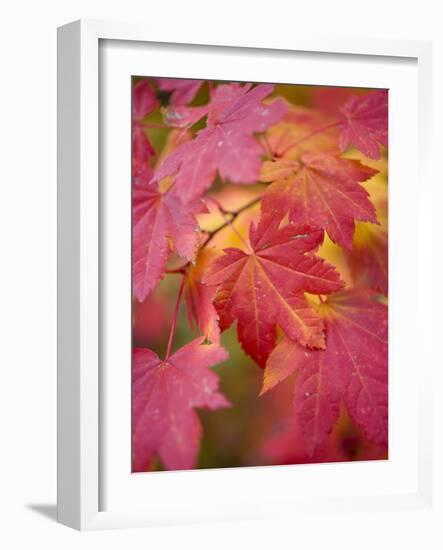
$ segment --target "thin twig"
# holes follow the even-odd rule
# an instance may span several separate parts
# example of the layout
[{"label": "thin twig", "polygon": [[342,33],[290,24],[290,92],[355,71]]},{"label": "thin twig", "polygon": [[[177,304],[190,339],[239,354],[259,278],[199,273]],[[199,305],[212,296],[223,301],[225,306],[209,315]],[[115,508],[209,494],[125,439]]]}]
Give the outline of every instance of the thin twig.
[{"label": "thin twig", "polygon": [[[213,231],[207,233],[208,238],[201,247],[201,249],[207,246],[208,244],[216,234],[231,225],[234,220],[243,212],[249,208],[261,201],[261,197],[257,197],[248,203],[242,206],[238,211],[232,212],[224,210],[220,204],[220,208],[225,216],[229,215],[231,218],[229,221],[227,220]],[[165,270],[165,274],[185,274],[190,262],[187,263],[177,268]],[[211,200],[215,205],[215,200],[211,198]]]},{"label": "thin twig", "polygon": [[214,230],[208,233],[209,237],[204,244],[203,247],[207,246],[209,242],[213,239],[216,234],[225,228],[231,225],[240,214],[254,205],[259,203],[262,197],[257,197],[248,203],[242,206],[241,208],[234,212],[224,210],[224,215],[230,215],[231,217],[229,221],[228,220],[224,223]]},{"label": "thin twig", "polygon": [[221,204],[217,200],[212,197],[207,198],[212,201],[216,206],[223,217],[226,221],[226,223],[232,230],[236,235],[245,247],[247,249],[251,251],[251,249],[249,245],[244,239],[237,229],[233,224],[234,219],[235,219],[234,215],[230,212],[225,210]]}]

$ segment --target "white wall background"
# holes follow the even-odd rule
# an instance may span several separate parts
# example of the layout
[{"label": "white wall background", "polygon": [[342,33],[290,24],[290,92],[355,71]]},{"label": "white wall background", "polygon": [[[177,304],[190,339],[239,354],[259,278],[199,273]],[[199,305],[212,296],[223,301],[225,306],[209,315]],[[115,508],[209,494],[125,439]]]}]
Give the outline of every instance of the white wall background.
[{"label": "white wall background", "polygon": [[[56,85],[56,27],[79,17],[155,22],[166,27],[187,26],[191,41],[193,28],[226,28],[226,35],[247,32],[249,28],[261,29],[263,33],[282,33],[296,36],[298,26],[311,26],[314,32],[337,34],[424,39],[435,40],[435,97],[442,98],[435,102],[435,151],[441,151],[442,144],[443,56],[442,16],[438,11],[439,2],[428,0],[411,3],[381,0],[360,1],[328,0],[305,1],[211,0],[118,0],[14,1],[3,5],[0,36],[2,80],[0,88],[0,252],[1,256],[0,285],[0,424],[1,428],[0,477],[0,545],[4,548],[94,548],[100,544],[109,548],[136,547],[164,549],[236,548],[247,547],[280,549],[288,547],[313,548],[439,548],[442,543],[442,529],[436,526],[434,517],[424,512],[401,512],[380,516],[315,517],[299,521],[295,516],[291,524],[277,522],[243,523],[80,534],[54,523],[56,487]],[[435,184],[442,185],[442,178],[435,171]],[[436,234],[435,238],[443,248],[442,234]],[[442,281],[441,269],[436,280]]]}]

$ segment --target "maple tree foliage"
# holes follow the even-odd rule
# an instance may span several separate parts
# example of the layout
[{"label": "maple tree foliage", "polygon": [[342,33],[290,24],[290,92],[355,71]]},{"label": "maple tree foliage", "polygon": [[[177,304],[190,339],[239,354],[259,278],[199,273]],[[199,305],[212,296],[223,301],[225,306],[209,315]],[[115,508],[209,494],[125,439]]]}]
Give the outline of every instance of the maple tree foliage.
[{"label": "maple tree foliage", "polygon": [[[133,471],[150,471],[158,458],[165,469],[188,469],[198,466],[204,432],[199,418],[203,413],[204,427],[216,411],[230,408],[232,390],[219,390],[219,377],[210,368],[226,361],[229,327],[236,325],[236,338],[243,351],[260,369],[263,385],[254,395],[258,403],[265,402],[284,384],[292,383],[292,406],[279,412],[288,431],[262,448],[267,456],[293,457],[294,462],[345,460],[349,454],[339,440],[339,425],[354,426],[361,457],[386,457],[388,441],[388,408],[387,313],[388,267],[386,153],[388,142],[388,95],[386,90],[364,91],[332,90],[333,107],[326,108],[327,95],[312,94],[314,106],[301,102],[284,85],[224,83],[184,79],[156,78],[136,80],[133,87],[132,143],[133,197],[133,293],[138,313],[134,320],[148,318],[155,322],[154,304],[163,328],[168,314],[152,293],[169,280],[181,281],[171,317],[166,350],[135,347],[133,354]],[[144,342],[142,325],[136,327],[136,341]],[[188,320],[180,314],[182,297]],[[224,365],[218,371],[223,381]]]}]

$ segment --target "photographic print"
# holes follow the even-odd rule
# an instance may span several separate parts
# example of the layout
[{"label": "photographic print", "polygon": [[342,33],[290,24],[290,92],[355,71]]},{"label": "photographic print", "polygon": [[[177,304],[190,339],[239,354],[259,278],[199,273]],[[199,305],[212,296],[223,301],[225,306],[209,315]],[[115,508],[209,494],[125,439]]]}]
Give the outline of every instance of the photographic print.
[{"label": "photographic print", "polygon": [[283,84],[228,82],[136,76],[132,77],[132,471],[141,472],[376,460],[388,459],[388,90]]}]

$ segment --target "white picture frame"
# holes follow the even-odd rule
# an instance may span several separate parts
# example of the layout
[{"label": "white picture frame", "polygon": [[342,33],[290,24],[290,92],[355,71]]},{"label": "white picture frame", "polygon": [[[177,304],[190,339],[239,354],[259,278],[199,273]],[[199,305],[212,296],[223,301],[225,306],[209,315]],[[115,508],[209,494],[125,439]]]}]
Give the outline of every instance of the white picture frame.
[{"label": "white picture frame", "polygon": [[[419,169],[420,197],[411,197],[405,183],[403,210],[419,205],[410,252],[421,268],[411,272],[409,281],[417,291],[411,301],[417,324],[394,336],[398,342],[411,336],[413,330],[421,331],[418,318],[431,318],[432,285],[422,284],[429,279],[433,250],[421,237],[431,230],[432,185],[429,177],[431,44],[422,42],[315,36],[298,32],[296,38],[261,39],[254,43],[239,38],[195,37],[192,49],[185,32],[168,34],[135,24],[80,20],[58,29],[58,188],[58,281],[58,522],[82,530],[181,523],[226,519],[259,518],[270,513],[266,503],[272,503],[272,513],[279,517],[296,509],[305,512],[389,509],[430,507],[432,503],[432,453],[431,430],[432,404],[425,391],[431,380],[433,360],[431,347],[421,351],[422,369],[412,377],[412,363],[416,350],[409,350],[404,359],[410,365],[401,381],[415,405],[409,407],[409,425],[417,428],[408,464],[393,459],[384,464],[363,465],[361,471],[348,464],[326,465],[315,471],[312,466],[274,467],[157,474],[140,477],[124,473],[130,448],[128,438],[129,397],[123,384],[129,384],[130,362],[126,375],[117,374],[111,363],[108,376],[104,378],[106,353],[100,348],[104,331],[124,328],[130,306],[128,294],[118,292],[120,326],[107,326],[108,289],[127,290],[128,278],[125,271],[112,280],[103,281],[107,268],[130,250],[130,242],[123,237],[112,258],[106,251],[106,234],[112,228],[104,219],[112,218],[119,227],[128,227],[128,216],[115,214],[129,196],[104,192],[100,161],[107,155],[115,164],[102,167],[108,179],[130,175],[129,132],[124,131],[131,105],[127,102],[110,132],[99,123],[108,103],[126,97],[124,87],[117,96],[119,78],[132,74],[155,76],[163,65],[168,76],[200,77],[230,74],[232,79],[253,80],[256,74],[263,74],[261,80],[278,81],[282,74],[254,72],[254,64],[237,63],[246,54],[264,59],[271,54],[281,68],[297,52],[307,72],[321,58],[324,67],[340,62],[334,77],[326,71],[317,78],[305,71],[303,83],[363,85],[359,72],[349,73],[351,64],[360,63],[375,67],[365,84],[376,86],[391,82],[389,72],[403,64],[414,69],[399,70],[391,85],[400,87],[402,82],[419,83],[408,98],[417,116],[408,122],[420,139],[401,142],[408,151],[409,170]],[[249,492],[250,498],[233,503],[222,491],[228,482]],[[116,422],[113,440],[106,427],[110,400],[125,421]],[[400,151],[393,149],[391,178],[401,179]],[[290,498],[284,489],[288,482],[297,483],[301,497]],[[113,340],[115,356],[128,361],[124,344]],[[389,231],[398,232],[403,218],[394,210]],[[145,491],[158,496],[154,505],[139,505]],[[99,84],[112,85],[116,92],[103,101]],[[402,257],[400,250],[398,262],[391,262],[393,281],[400,272]],[[148,58],[153,72],[135,72]],[[173,58],[186,50],[172,75]],[[179,499],[186,491],[195,493],[194,500]],[[262,497],[253,491],[258,479],[262,485]],[[207,487],[217,490],[218,498],[211,500]],[[309,490],[315,480],[324,490]],[[107,43],[117,45],[113,50],[100,49]],[[117,143],[105,136],[125,136]],[[218,67],[214,75],[213,57],[217,55]],[[399,283],[397,297],[407,288]],[[400,404],[401,395],[389,395]],[[363,478],[368,480],[366,487],[358,485]],[[122,157],[111,154],[116,146]],[[102,68],[112,66],[103,77]],[[140,48],[151,48],[147,56]],[[386,479],[394,482],[383,487]],[[303,486],[302,477],[310,480]],[[169,496],[161,500],[161,492]],[[119,445],[117,437],[125,441]]]}]

